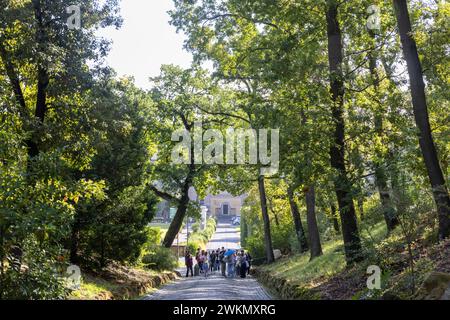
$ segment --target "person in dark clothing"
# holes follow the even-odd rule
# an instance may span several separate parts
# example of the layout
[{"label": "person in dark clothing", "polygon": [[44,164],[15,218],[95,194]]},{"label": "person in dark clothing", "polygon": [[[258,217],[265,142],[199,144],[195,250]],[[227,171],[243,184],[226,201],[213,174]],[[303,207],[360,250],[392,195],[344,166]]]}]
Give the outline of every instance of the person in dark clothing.
[{"label": "person in dark clothing", "polygon": [[185,257],[186,273],[186,277],[189,277],[189,270],[191,273],[192,278],[194,276],[193,271],[193,259],[191,254],[187,250]]},{"label": "person in dark clothing", "polygon": [[246,278],[248,267],[247,255],[245,254],[244,250],[241,250],[240,269],[240,277],[242,278]]},{"label": "person in dark clothing", "polygon": [[225,258],[224,256],[225,252],[225,248],[223,246],[222,249],[219,254],[219,259],[221,272],[222,276],[226,277],[226,262],[224,258]]},{"label": "person in dark clothing", "polygon": [[250,271],[252,259],[252,257],[249,252],[246,253],[247,269],[247,274],[250,275]]},{"label": "person in dark clothing", "polygon": [[215,266],[216,254],[214,250],[210,253],[210,260],[209,258],[210,262],[209,260],[210,266],[210,270],[211,272],[215,271],[214,268]]},{"label": "person in dark clothing", "polygon": [[216,255],[215,253],[216,258],[215,263],[215,271],[220,271],[220,248],[216,250]]}]

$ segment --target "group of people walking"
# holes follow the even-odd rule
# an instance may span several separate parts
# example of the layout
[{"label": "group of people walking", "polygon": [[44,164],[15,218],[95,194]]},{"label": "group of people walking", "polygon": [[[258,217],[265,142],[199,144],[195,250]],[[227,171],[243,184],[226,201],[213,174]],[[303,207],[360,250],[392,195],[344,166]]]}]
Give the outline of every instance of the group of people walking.
[{"label": "group of people walking", "polygon": [[207,251],[198,249],[195,255],[196,264],[194,266],[194,258],[190,252],[186,251],[185,257],[186,273],[187,278],[191,273],[191,276],[197,276],[202,275],[206,277],[210,274],[220,271],[222,276],[229,278],[239,277],[244,278],[250,273],[251,263],[252,259],[249,253],[242,250],[225,249],[223,246],[221,249]]}]

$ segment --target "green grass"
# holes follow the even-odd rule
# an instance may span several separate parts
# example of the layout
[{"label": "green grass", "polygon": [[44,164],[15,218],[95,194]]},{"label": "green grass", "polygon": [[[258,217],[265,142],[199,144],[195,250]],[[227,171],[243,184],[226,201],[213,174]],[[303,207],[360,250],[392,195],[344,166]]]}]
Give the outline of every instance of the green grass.
[{"label": "green grass", "polygon": [[92,277],[88,275],[84,275],[81,284],[80,289],[73,291],[70,296],[70,299],[79,300],[77,299],[87,300],[91,300],[95,299],[100,295],[108,295],[106,296],[112,295],[112,293],[120,287],[115,285],[110,282],[97,278]]},{"label": "green grass", "polygon": [[[335,239],[322,243],[322,247],[323,255],[310,261],[310,256],[309,252],[302,254],[298,254],[288,258],[282,259],[272,264],[268,265],[262,266],[262,270],[270,272],[275,277],[284,278],[291,282],[297,283],[305,287],[313,287],[325,278],[328,278],[344,270],[346,266],[344,253],[343,242],[341,238],[336,237]],[[381,241],[386,236],[386,227],[384,222],[379,222],[369,229],[361,228],[361,237],[366,238],[370,237],[377,242]]]},{"label": "green grass", "polygon": [[[112,298],[117,299],[134,299],[139,297],[137,296],[123,297],[124,287],[129,287],[129,283],[122,283],[122,281],[108,280],[95,276],[84,274],[82,278],[81,284],[79,289],[72,291],[69,296],[69,300],[108,300]],[[141,270],[144,271],[149,275],[158,275],[160,272],[153,270],[144,269],[139,267],[133,269],[137,271]],[[146,293],[146,295],[151,293],[158,289],[154,288],[150,288]]]},{"label": "green grass", "polygon": [[307,284],[322,276],[330,276],[345,269],[345,258],[343,254],[343,249],[342,240],[335,240],[327,242],[322,245],[323,255],[309,262],[309,253],[295,255],[289,258],[280,260],[272,264],[262,267],[263,271],[268,271],[276,277],[289,279],[287,281],[298,283],[307,286]]}]

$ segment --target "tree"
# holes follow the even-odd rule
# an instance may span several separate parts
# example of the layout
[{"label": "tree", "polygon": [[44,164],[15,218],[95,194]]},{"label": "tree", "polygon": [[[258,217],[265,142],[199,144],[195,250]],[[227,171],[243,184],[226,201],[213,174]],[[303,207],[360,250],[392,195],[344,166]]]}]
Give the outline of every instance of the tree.
[{"label": "tree", "polygon": [[322,255],[322,251],[319,232],[318,229],[315,210],[315,191],[314,186],[309,186],[305,193],[306,204],[307,208],[307,217],[308,231],[310,247],[311,256],[311,260],[321,255]]},{"label": "tree", "polygon": [[326,16],[328,41],[328,48],[330,75],[330,87],[332,102],[332,116],[335,127],[334,136],[334,142],[330,149],[330,156],[331,166],[336,170],[335,189],[338,202],[342,226],[346,258],[348,263],[356,261],[360,259],[360,255],[361,247],[352,195],[351,192],[352,185],[347,176],[345,161],[345,144],[344,140],[345,126],[343,115],[344,93],[345,93],[342,70],[342,37],[338,17],[338,3],[334,0],[327,0]]},{"label": "tree", "polygon": [[104,267],[109,261],[134,262],[139,258],[143,246],[147,241],[147,224],[154,218],[156,197],[145,186],[147,182],[151,156],[153,151],[148,127],[151,113],[151,102],[146,93],[135,87],[132,81],[126,78],[118,81],[109,77],[91,87],[92,109],[89,113],[90,136],[92,140],[93,156],[88,167],[75,174],[87,177],[95,181],[100,180],[106,184],[106,197],[95,201],[80,201],[72,224],[70,242],[70,258],[72,263],[94,262],[96,266]]},{"label": "tree", "polygon": [[[154,156],[153,167],[151,171],[151,180],[147,186],[159,197],[177,205],[177,211],[163,240],[163,245],[170,248],[181,228],[189,206],[189,191],[192,186],[199,193],[203,192],[202,185],[206,184],[207,174],[208,167],[202,162],[203,156],[202,150],[198,150],[196,143],[193,139],[198,139],[203,146],[203,129],[207,129],[211,124],[206,117],[201,116],[202,110],[208,109],[211,102],[211,92],[214,86],[203,70],[184,70],[175,66],[168,65],[161,68],[161,75],[152,79],[154,85],[151,92],[151,96],[157,109],[152,116],[152,122],[156,124],[151,128],[156,145],[157,150]],[[184,148],[176,148],[173,138],[181,140]],[[174,156],[184,158],[176,163]],[[196,127],[196,123],[202,123],[202,127]]]},{"label": "tree", "polygon": [[438,158],[436,149],[430,127],[422,68],[420,62],[416,43],[413,36],[409,14],[406,0],[394,0],[394,5],[398,24],[398,28],[404,56],[407,63],[414,116],[417,127],[419,131],[419,143],[431,185],[435,203],[437,207],[439,223],[439,230],[438,235],[440,240],[450,236],[450,199]]},{"label": "tree", "polygon": [[[375,162],[374,160],[376,182],[381,202],[383,213],[387,227],[388,232],[391,232],[399,223],[398,217],[397,217],[389,191],[387,180],[386,168],[385,162],[386,158],[380,148],[377,148],[376,153],[377,151]],[[369,61],[369,68],[372,79],[373,85],[377,100],[376,103],[377,105],[374,117],[375,131],[381,141],[383,140],[383,113],[385,112],[381,98],[379,86],[380,78],[377,69],[377,61],[375,48],[373,49],[368,53]],[[369,31],[375,47],[376,41],[376,36],[373,31]]]},{"label": "tree", "polygon": [[304,229],[302,223],[298,206],[295,200],[294,195],[292,188],[293,187],[288,187],[288,189],[287,193],[291,212],[294,224],[295,231],[299,244],[300,252],[306,252],[308,249],[308,243],[306,238]]}]

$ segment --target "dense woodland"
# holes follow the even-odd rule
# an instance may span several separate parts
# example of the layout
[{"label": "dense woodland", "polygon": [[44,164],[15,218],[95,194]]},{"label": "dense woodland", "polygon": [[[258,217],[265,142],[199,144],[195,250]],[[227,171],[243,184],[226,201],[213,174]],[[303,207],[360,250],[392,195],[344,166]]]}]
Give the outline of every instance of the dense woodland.
[{"label": "dense woodland", "polygon": [[[391,267],[379,257],[406,253],[413,291],[417,290],[414,275],[418,249],[445,241],[450,235],[450,200],[448,190],[450,138],[449,71],[450,5],[447,1],[385,0],[175,0],[170,23],[188,36],[184,47],[193,54],[194,62],[188,71],[173,65],[163,65],[159,76],[151,78],[152,90],[136,88],[132,78],[119,78],[105,62],[110,43],[96,35],[99,28],[121,26],[118,0],[81,0],[82,29],[68,29],[66,9],[73,1],[59,0],[0,0],[0,287],[0,299],[26,299],[63,298],[68,294],[63,277],[57,273],[73,263],[87,269],[100,270],[112,262],[139,266],[148,252],[171,247],[187,216],[198,217],[199,205],[189,200],[188,190],[194,186],[200,196],[209,192],[226,190],[235,194],[249,194],[242,212],[241,242],[260,263],[274,263],[274,248],[289,256],[307,256],[311,263],[322,256],[324,243],[334,238],[343,244],[339,254],[348,266],[376,264]],[[261,165],[177,164],[171,160],[174,144],[172,134],[181,128],[195,135],[195,121],[202,121],[204,130],[214,128],[225,133],[228,128],[280,129],[280,164],[278,173],[271,176],[260,175]],[[155,239],[148,227],[162,198],[178,208],[164,239]],[[381,230],[381,240],[365,236],[374,230]],[[400,251],[388,251],[390,242],[400,246]],[[191,158],[198,156],[193,148]]]}]

